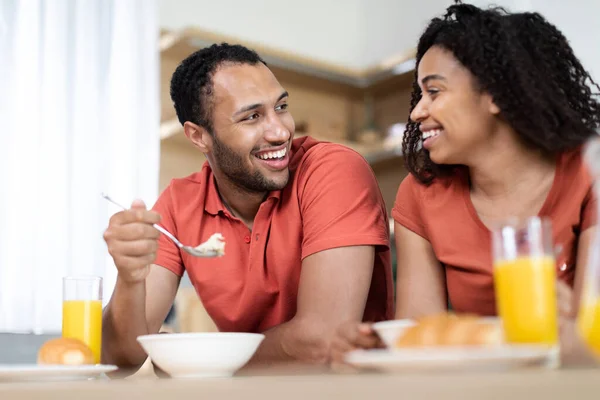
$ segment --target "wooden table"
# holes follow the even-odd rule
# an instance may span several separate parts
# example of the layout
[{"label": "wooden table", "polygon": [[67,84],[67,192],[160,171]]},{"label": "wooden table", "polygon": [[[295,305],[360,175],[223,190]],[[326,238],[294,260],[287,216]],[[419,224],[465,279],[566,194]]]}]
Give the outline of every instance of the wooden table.
[{"label": "wooden table", "polygon": [[335,373],[329,370],[312,368],[278,368],[273,369],[246,371],[235,377],[227,379],[183,380],[148,378],[108,379],[89,381],[40,383],[0,383],[0,400],[42,399],[57,400],[86,400],[105,399],[118,400],[141,399],[145,400],[222,399],[269,399],[284,400],[307,399],[367,399],[371,400],[388,399],[438,399],[443,400],[488,399],[515,400],[524,399],[566,399],[572,397],[579,400],[600,398],[600,369],[596,368],[552,370],[523,370],[516,372],[495,372],[396,374],[354,373]]}]

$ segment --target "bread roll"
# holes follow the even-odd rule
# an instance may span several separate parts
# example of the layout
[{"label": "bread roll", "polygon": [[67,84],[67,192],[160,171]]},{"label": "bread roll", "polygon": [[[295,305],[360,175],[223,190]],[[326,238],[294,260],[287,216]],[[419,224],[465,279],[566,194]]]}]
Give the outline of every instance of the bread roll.
[{"label": "bread roll", "polygon": [[464,315],[460,316],[446,313],[427,317],[417,320],[417,324],[406,329],[402,335],[396,340],[396,348],[419,347],[450,346],[474,346],[500,344],[502,341],[502,336],[500,328],[495,324],[490,322],[486,322],[475,316],[471,315]]},{"label": "bread roll", "polygon": [[447,328],[449,323],[450,315],[444,314],[425,317],[417,320],[417,324],[406,329],[403,335],[398,338],[397,347],[414,347],[437,346],[440,344],[441,335]]},{"label": "bread roll", "polygon": [[60,337],[62,338],[58,338],[49,340],[43,344],[39,351],[37,360],[38,364],[53,365],[84,365],[95,364],[93,353],[89,347],[81,341],[77,339]]}]

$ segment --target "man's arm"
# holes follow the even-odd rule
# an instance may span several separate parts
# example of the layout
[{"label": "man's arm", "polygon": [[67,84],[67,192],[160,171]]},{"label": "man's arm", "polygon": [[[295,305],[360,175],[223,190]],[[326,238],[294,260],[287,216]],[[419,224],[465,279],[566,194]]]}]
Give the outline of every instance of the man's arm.
[{"label": "man's arm", "polygon": [[350,246],[325,250],[306,257],[302,264],[302,269],[299,286],[297,313],[293,319],[266,332],[264,340],[250,363],[259,363],[277,361],[296,360],[314,362],[326,362],[329,355],[329,345],[335,331],[340,324],[347,321],[361,322],[372,278],[375,253],[374,246]]},{"label": "man's arm", "polygon": [[157,333],[162,325],[175,298],[180,279],[176,274],[160,266],[151,265],[149,274],[144,281],[130,283],[118,278],[113,294],[103,314],[102,351],[102,363],[118,365],[122,372],[135,372],[144,362],[147,355],[136,340],[137,336]]},{"label": "man's arm", "polygon": [[[299,283],[296,314],[290,321],[266,332],[266,337],[254,358],[254,362],[282,360],[296,360],[312,362],[328,361],[330,344],[340,324],[351,321],[359,322],[363,319],[373,277],[377,274],[391,280],[391,271],[374,271],[374,268],[389,268],[389,265],[375,264],[377,246],[388,248],[390,244],[388,221],[382,196],[371,168],[364,158],[357,153],[338,145],[323,144],[310,150],[297,174],[303,229],[302,252],[303,260]],[[393,305],[381,303],[381,315]]]},{"label": "man's arm", "polygon": [[[173,265],[168,269],[152,264],[156,261],[161,233],[151,225],[162,221],[159,212],[147,210],[144,203],[136,200],[129,209],[117,213],[111,217],[108,227],[103,235],[118,272],[117,280],[114,291],[108,304],[103,313],[102,352],[101,359],[103,363],[114,364],[120,367],[119,374],[125,374],[140,367],[146,358],[146,354],[135,339],[140,335],[158,332],[174,300],[180,279]],[[164,221],[170,222],[170,214],[163,210],[165,217]],[[163,254],[170,250],[168,244],[160,249]]]}]

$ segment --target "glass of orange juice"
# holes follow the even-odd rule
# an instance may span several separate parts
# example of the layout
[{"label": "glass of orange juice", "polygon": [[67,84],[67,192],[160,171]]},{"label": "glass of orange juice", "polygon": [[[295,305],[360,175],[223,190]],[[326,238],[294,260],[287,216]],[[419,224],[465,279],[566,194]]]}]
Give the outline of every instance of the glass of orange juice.
[{"label": "glass of orange juice", "polygon": [[589,254],[584,279],[584,288],[582,294],[577,320],[578,333],[584,341],[596,356],[600,357],[600,233],[597,231]]},{"label": "glass of orange juice", "polygon": [[62,336],[81,340],[91,349],[94,355],[96,364],[100,363],[102,326],[102,277],[66,277],[63,280],[63,293]]},{"label": "glass of orange juice", "polygon": [[495,292],[498,314],[502,321],[506,343],[545,345],[549,346],[549,366],[558,366],[559,354],[558,312],[556,290],[556,265],[553,248],[551,220],[545,218],[532,217],[525,219],[513,219],[493,229],[493,242],[494,278]]}]

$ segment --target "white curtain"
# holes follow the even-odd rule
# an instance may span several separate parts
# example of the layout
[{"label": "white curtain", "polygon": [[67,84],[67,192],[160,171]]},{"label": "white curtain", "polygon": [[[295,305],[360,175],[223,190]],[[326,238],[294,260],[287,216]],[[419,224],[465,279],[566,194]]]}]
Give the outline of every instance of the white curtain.
[{"label": "white curtain", "polygon": [[104,305],[108,301],[116,278],[116,271],[102,237],[110,217],[117,209],[100,197],[102,191],[127,204],[135,197],[143,198],[150,206],[157,198],[160,142],[159,70],[157,4],[155,0],[0,0],[0,332],[60,332],[61,325],[62,277],[69,275],[98,275],[104,277]]}]

